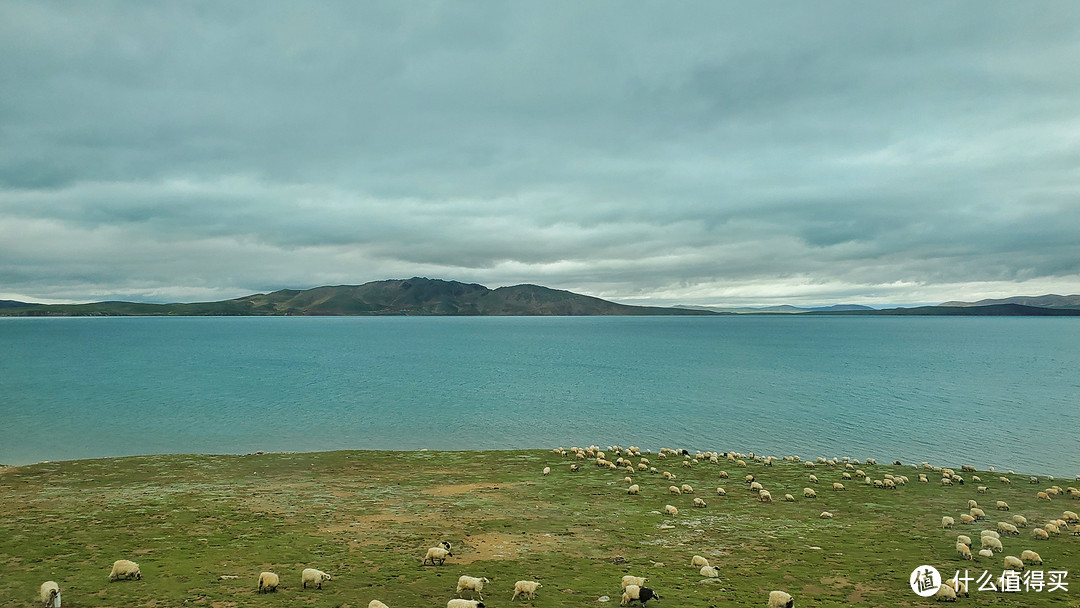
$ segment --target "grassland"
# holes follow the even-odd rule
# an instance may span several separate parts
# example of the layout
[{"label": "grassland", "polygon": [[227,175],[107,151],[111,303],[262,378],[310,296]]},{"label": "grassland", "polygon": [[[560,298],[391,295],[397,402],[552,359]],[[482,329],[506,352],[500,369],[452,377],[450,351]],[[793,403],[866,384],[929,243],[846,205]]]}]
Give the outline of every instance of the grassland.
[{"label": "grassland", "polygon": [[[532,608],[618,606],[620,576],[629,573],[647,576],[667,607],[764,606],[770,589],[788,590],[800,606],[915,606],[932,604],[910,592],[907,575],[918,565],[929,564],[950,575],[957,569],[1002,571],[1002,555],[965,562],[954,552],[957,533],[972,535],[1015,513],[1037,525],[1080,506],[1074,499],[1036,500],[1036,492],[1053,484],[1080,485],[1070,480],[1029,485],[1026,475],[1014,475],[1010,486],[997,481],[998,474],[979,472],[989,493],[977,495],[974,483],[952,487],[919,483],[911,466],[860,466],[876,479],[888,473],[909,475],[913,482],[891,491],[846,481],[847,491],[830,490],[843,469],[779,461],[775,466],[700,463],[685,469],[678,459],[649,456],[656,467],[673,472],[709,503],[706,509],[690,508],[692,497],[668,495],[669,482],[657,474],[634,473],[642,495],[627,495],[625,473],[583,465],[578,473],[569,472],[570,459],[543,450],[471,452],[339,452],[229,456],[156,456],[50,463],[0,469],[0,607],[31,606],[41,581],[58,580],[66,608],[305,606],[363,608],[374,598],[394,608],[445,606],[461,573],[490,578],[484,594],[489,608],[509,607],[514,581],[529,578],[544,583],[535,600],[516,602]],[[1068,570],[1068,592],[1005,594],[975,591],[960,603],[1003,606],[1080,606],[1080,537],[1067,534],[1036,542],[1028,527],[1019,537],[1003,537],[1006,556],[1033,548],[1046,560],[1042,570]],[[942,531],[941,516],[967,513],[967,499],[977,499],[990,521]],[[110,563],[122,557],[139,562],[143,580],[108,583]],[[420,566],[426,548],[444,539],[454,542],[454,556],[442,567]],[[301,590],[299,570],[312,565],[335,576],[320,590]],[[275,594],[256,595],[256,578],[263,569],[280,573],[283,587]],[[720,579],[704,579],[689,564],[694,553],[704,555],[722,571]],[[754,473],[778,502],[760,504],[741,478]],[[820,477],[817,500],[801,497],[810,472]],[[1007,500],[1013,508],[1007,515],[993,510],[995,500]],[[680,508],[675,518],[660,514],[667,503]],[[792,504],[780,501],[786,492],[798,497]],[[726,498],[714,495],[718,485],[728,489]],[[817,517],[825,509],[835,514],[832,520]]]}]

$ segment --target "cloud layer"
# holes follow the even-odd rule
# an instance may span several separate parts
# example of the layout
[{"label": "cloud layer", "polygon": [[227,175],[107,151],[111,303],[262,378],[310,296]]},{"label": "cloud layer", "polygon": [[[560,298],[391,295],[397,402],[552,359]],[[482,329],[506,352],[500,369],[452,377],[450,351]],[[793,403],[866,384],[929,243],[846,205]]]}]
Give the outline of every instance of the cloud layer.
[{"label": "cloud layer", "polygon": [[0,11],[0,297],[41,301],[220,299],[260,291],[423,275],[497,285],[532,282],[627,302],[716,304],[915,303],[1080,290],[1080,38],[1080,9],[1071,4],[958,3],[921,7],[828,3],[761,6],[742,3],[230,3],[8,3]]}]

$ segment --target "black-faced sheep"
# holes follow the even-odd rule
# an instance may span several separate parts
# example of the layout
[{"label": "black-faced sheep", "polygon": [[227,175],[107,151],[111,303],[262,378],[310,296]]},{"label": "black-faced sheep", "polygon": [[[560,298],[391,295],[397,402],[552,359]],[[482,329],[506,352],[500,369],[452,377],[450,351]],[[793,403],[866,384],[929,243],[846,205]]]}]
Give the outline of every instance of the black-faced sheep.
[{"label": "black-faced sheep", "polygon": [[55,581],[47,581],[40,586],[40,597],[42,602],[43,608],[57,608],[61,603],[61,598],[59,586]]},{"label": "black-faced sheep", "polygon": [[453,556],[451,552],[443,546],[438,546],[429,548],[423,561],[423,565],[426,565],[430,559],[432,565],[442,565],[445,561],[447,557],[451,557]]},{"label": "black-faced sheep", "polygon": [[784,591],[774,590],[769,593],[768,608],[793,608],[794,604],[792,596]]},{"label": "black-faced sheep", "polygon": [[266,571],[260,573],[258,580],[258,593],[275,592],[279,584],[279,578],[277,574],[270,572],[264,572]]},{"label": "black-faced sheep", "polygon": [[623,592],[621,605],[626,605],[635,600],[640,601],[643,606],[651,599],[661,600],[660,597],[653,589],[636,585],[628,585]]}]

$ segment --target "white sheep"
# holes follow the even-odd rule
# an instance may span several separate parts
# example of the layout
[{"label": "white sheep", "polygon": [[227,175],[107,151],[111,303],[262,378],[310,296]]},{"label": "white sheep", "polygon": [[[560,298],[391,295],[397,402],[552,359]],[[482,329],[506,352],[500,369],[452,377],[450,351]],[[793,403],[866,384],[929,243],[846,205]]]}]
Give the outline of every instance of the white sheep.
[{"label": "white sheep", "polygon": [[996,509],[999,510],[1009,511],[1010,507],[1006,501],[998,500],[996,503]]},{"label": "white sheep", "polygon": [[726,490],[722,487],[718,487],[716,490],[717,496],[726,496]]},{"label": "white sheep", "polygon": [[842,483],[838,482],[834,482],[832,485],[832,489],[835,490],[845,490],[845,486]]},{"label": "white sheep", "polygon": [[956,592],[950,585],[942,584],[938,589],[934,596],[937,601],[956,601],[957,597]]},{"label": "white sheep", "polygon": [[956,538],[958,543],[962,543],[969,546],[969,548],[972,544],[971,538],[965,535],[960,535]]},{"label": "white sheep", "polygon": [[941,522],[941,526],[943,529],[950,528],[955,524],[954,518],[949,516],[943,516]]},{"label": "white sheep", "polygon": [[981,540],[981,549],[990,549],[995,551],[999,553],[1003,552],[1003,548],[1002,544],[1000,540],[994,537],[984,536]]},{"label": "white sheep", "polygon": [[768,608],[793,608],[794,604],[792,596],[784,591],[774,590],[769,593]]},{"label": "white sheep", "polygon": [[258,580],[258,593],[275,592],[279,584],[279,576],[274,573],[265,571],[260,573]]},{"label": "white sheep", "polygon": [[453,557],[452,552],[444,546],[438,546],[429,548],[423,561],[423,565],[426,565],[430,559],[432,565],[442,565],[445,561],[447,557]]},{"label": "white sheep", "polygon": [[783,498],[784,498],[784,501],[789,502],[793,502],[795,501],[795,497],[791,494],[785,494]]},{"label": "white sheep", "polygon": [[809,481],[812,483],[819,483],[819,481],[816,475],[811,474],[809,477]]},{"label": "white sheep", "polygon": [[483,601],[460,599],[452,599],[447,602],[447,608],[485,608]]},{"label": "white sheep", "polygon": [[693,507],[702,508],[708,507],[705,501],[701,498],[694,497],[693,502]]},{"label": "white sheep", "polygon": [[621,580],[621,588],[624,589],[628,586],[631,585],[643,586],[646,581],[648,580],[647,577],[639,577],[631,575],[624,575]]},{"label": "white sheep", "polygon": [[519,595],[523,595],[530,599],[534,599],[536,590],[543,586],[539,582],[533,581],[522,580],[516,582],[513,595],[512,600],[516,599]]},{"label": "white sheep", "polygon": [[1056,535],[1060,535],[1060,530],[1059,526],[1053,523],[1046,523],[1043,527],[1048,534]]},{"label": "white sheep", "polygon": [[368,608],[389,608],[384,603],[376,599],[377,600],[371,600],[368,605]]},{"label": "white sheep", "polygon": [[1001,533],[1005,533],[1015,535],[1019,535],[1018,529],[1013,525],[1007,522],[998,522],[998,529]]},{"label": "white sheep", "polygon": [[47,581],[40,586],[40,598],[44,608],[58,608],[61,604],[61,596],[59,586],[55,581]]},{"label": "white sheep", "polygon": [[638,484],[634,484],[630,486],[629,485],[627,492],[630,495],[638,495],[640,491],[640,485]]},{"label": "white sheep", "polygon": [[982,509],[978,508],[971,508],[969,511],[970,515],[977,520],[987,519],[985,513]]},{"label": "white sheep", "polygon": [[980,532],[980,536],[984,537],[986,536],[990,536],[994,538],[1000,538],[1000,534],[994,530],[987,529]]},{"label": "white sheep", "polygon": [[668,489],[670,494],[676,495],[680,495],[682,493],[681,489],[677,486],[671,485]]},{"label": "white sheep", "polygon": [[665,513],[671,516],[675,516],[678,515],[678,510],[675,506],[671,505],[665,505]]},{"label": "white sheep", "polygon": [[992,558],[994,554],[993,550],[988,548],[984,549],[980,549],[978,553],[981,557],[985,557]]},{"label": "white sheep", "polygon": [[649,588],[636,585],[628,585],[623,592],[621,605],[627,605],[632,601],[637,600],[641,602],[643,606],[651,599],[660,599],[659,595]]},{"label": "white sheep", "polygon": [[968,560],[972,560],[973,558],[971,550],[969,546],[961,542],[956,542],[956,549],[959,555],[963,558]]},{"label": "white sheep", "polygon": [[761,489],[763,490],[759,490],[759,502],[772,502],[772,498],[771,493],[767,490]]},{"label": "white sheep", "polygon": [[817,498],[816,491],[810,488],[804,488],[803,492],[805,498]]},{"label": "white sheep", "polygon": [[961,514],[959,517],[961,524],[972,524],[976,522],[976,519],[972,516],[968,514]]},{"label": "white sheep", "polygon": [[132,579],[141,580],[141,572],[137,563],[124,559],[114,561],[109,577],[110,581],[116,581],[122,578],[127,579]]},{"label": "white sheep", "polygon": [[684,494],[693,494],[694,492],[693,487],[688,484],[682,484],[681,488],[681,492]]},{"label": "white sheep", "polygon": [[1033,529],[1033,535],[1035,539],[1040,540],[1046,540],[1050,537],[1046,530],[1039,528]]},{"label": "white sheep", "polygon": [[1067,510],[1063,511],[1063,515],[1062,519],[1064,519],[1066,523],[1080,523],[1080,517],[1077,513],[1072,511]]},{"label": "white sheep", "polygon": [[550,467],[544,467],[542,474],[545,476],[549,475],[551,470]]},{"label": "white sheep", "polygon": [[827,511],[823,511],[819,516],[819,518],[825,519],[826,518],[833,518],[833,516],[831,512]]},{"label": "white sheep", "polygon": [[1018,527],[1026,527],[1027,523],[1026,517],[1019,515],[1013,515],[1012,518],[1013,523]]},{"label": "white sheep", "polygon": [[700,555],[693,555],[691,562],[691,566],[698,568],[710,565],[709,561],[704,557]]},{"label": "white sheep", "polygon": [[1024,550],[1021,555],[1021,559],[1023,562],[1041,565],[1043,562],[1041,556],[1037,552],[1029,550]]},{"label": "white sheep", "polygon": [[1004,556],[1004,569],[1013,569],[1023,571],[1025,566],[1022,560],[1014,556]]},{"label": "white sheep", "polygon": [[719,577],[719,571],[717,568],[710,566],[703,566],[699,571],[700,575],[704,577],[711,578],[715,578]]},{"label": "white sheep", "polygon": [[302,588],[306,589],[308,584],[313,584],[316,588],[321,589],[322,587],[322,582],[332,580],[332,577],[328,574],[320,570],[312,568],[305,568],[302,572]]},{"label": "white sheep", "polygon": [[460,596],[465,589],[471,591],[481,600],[483,600],[482,591],[484,584],[490,582],[487,578],[483,577],[478,578],[465,575],[461,575],[458,580],[456,592]]}]

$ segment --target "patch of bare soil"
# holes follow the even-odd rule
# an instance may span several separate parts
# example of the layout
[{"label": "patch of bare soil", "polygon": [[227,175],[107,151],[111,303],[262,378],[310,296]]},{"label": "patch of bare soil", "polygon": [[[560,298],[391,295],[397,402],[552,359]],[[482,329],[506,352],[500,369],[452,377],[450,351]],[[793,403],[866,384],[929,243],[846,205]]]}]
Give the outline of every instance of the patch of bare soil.
[{"label": "patch of bare soil", "polygon": [[466,564],[479,561],[514,560],[530,553],[537,553],[553,551],[559,546],[556,536],[541,534],[515,534],[489,533],[480,535],[470,536],[464,539],[459,546],[454,547],[454,563]]}]

